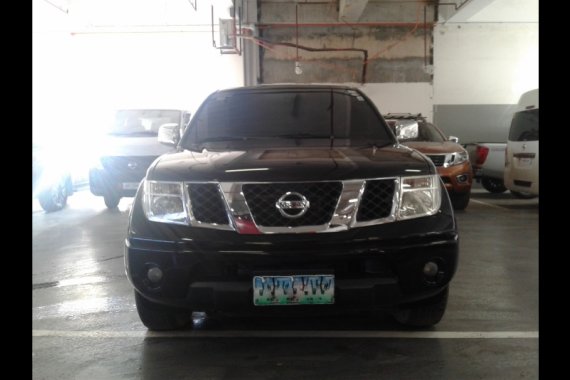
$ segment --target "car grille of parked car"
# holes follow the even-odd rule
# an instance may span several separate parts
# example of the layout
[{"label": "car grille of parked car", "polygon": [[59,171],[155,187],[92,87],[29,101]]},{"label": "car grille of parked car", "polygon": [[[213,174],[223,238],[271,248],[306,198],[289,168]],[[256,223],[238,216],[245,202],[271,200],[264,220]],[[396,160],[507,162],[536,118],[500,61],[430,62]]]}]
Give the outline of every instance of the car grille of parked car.
[{"label": "car grille of parked car", "polygon": [[[339,181],[324,182],[259,183],[249,183],[239,184],[238,192],[242,194],[252,220],[257,226],[271,228],[290,228],[312,226],[326,226],[332,222],[335,212],[339,206],[339,200],[343,191],[343,183]],[[227,203],[218,183],[190,183],[187,187],[191,205],[192,220],[202,226],[211,225],[212,229],[223,225],[232,230]],[[362,181],[363,190],[358,207],[355,224],[360,225],[367,225],[378,221],[390,219],[393,215],[393,204],[396,187],[395,178]],[[283,196],[288,193],[297,193],[305,197],[310,202],[304,214],[298,217],[287,217],[280,212],[276,205]],[[294,214],[297,210],[288,210]]]},{"label": "car grille of parked car", "polygon": [[431,159],[435,166],[443,166],[444,164],[446,155],[442,154],[440,155],[429,155],[427,156]]},{"label": "car grille of parked car", "polygon": [[[309,183],[283,183],[261,184],[244,184],[243,189],[244,195],[249,206],[253,217],[257,225],[270,227],[281,226],[291,227],[321,225],[328,223],[332,217],[342,189],[342,182],[311,182]],[[276,203],[288,192],[294,192],[303,195],[311,203],[305,214],[297,218],[289,218],[282,215],[277,208]]]},{"label": "car grille of parked car", "polygon": [[192,184],[188,186],[189,195],[192,206],[192,210],[195,220],[203,223],[216,224],[229,224],[226,208],[218,185],[213,183],[206,183],[204,184]]},{"label": "car grille of parked car", "polygon": [[366,185],[357,214],[357,221],[361,222],[384,218],[389,216],[392,210],[393,196],[395,188],[395,181],[392,179],[386,179],[382,180],[377,180],[367,181]]}]

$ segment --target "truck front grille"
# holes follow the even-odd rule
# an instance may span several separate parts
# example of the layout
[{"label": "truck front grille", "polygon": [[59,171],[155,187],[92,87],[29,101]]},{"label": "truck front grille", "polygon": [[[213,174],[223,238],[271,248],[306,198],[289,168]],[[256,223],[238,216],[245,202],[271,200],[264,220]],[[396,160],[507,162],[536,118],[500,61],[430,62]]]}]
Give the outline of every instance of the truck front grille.
[{"label": "truck front grille", "polygon": [[367,181],[366,185],[360,204],[357,215],[357,221],[361,222],[379,219],[388,217],[391,214],[395,187],[395,183],[394,179],[386,179],[382,180],[375,180]]},{"label": "truck front grille", "polygon": [[[275,227],[290,227],[323,225],[329,223],[331,220],[343,187],[342,182],[308,182],[306,183],[282,183],[260,184],[244,184],[242,189],[248,206],[255,222],[258,226]],[[282,215],[279,211],[276,205],[280,198],[288,192],[294,192],[303,195],[310,203],[310,204],[305,214],[297,218],[289,218]]]},{"label": "truck front grille", "polygon": [[442,155],[427,155],[432,161],[436,167],[443,166],[445,161],[446,155],[444,154],[440,154]]},{"label": "truck front grille", "polygon": [[229,224],[226,208],[218,184],[209,183],[197,184],[199,183],[189,184],[188,189],[194,217],[198,222],[212,224]]}]

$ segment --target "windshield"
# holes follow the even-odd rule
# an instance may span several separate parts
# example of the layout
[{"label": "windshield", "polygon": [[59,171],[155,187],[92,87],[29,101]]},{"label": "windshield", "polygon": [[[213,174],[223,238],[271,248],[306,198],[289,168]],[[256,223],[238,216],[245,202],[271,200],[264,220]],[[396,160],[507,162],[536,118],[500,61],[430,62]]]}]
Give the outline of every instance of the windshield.
[{"label": "windshield", "polygon": [[534,109],[532,110],[523,111],[515,113],[510,127],[509,138],[510,141],[539,141],[539,109]]},{"label": "windshield", "polygon": [[224,93],[215,94],[201,107],[192,122],[190,135],[183,144],[192,146],[223,141],[256,141],[269,139],[284,140],[288,139],[313,141],[326,138],[326,144],[332,135],[336,139],[363,140],[375,143],[389,143],[391,139],[386,127],[370,104],[357,92],[322,90],[293,90],[287,91],[267,91]]},{"label": "windshield", "polygon": [[396,133],[400,142],[445,142],[446,140],[445,136],[433,124],[426,122],[418,122],[414,120],[396,120],[395,125]]},{"label": "windshield", "polygon": [[109,134],[114,135],[145,136],[157,136],[159,127],[164,124],[171,123],[180,124],[180,111],[172,110],[120,110],[116,112],[113,126]]}]

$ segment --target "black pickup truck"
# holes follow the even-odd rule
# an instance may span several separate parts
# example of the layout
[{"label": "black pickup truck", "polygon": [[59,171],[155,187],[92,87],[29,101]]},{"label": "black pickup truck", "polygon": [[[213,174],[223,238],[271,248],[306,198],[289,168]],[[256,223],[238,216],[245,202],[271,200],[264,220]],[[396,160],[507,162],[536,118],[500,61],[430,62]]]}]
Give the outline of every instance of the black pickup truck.
[{"label": "black pickup truck", "polygon": [[177,152],[163,155],[153,162],[138,190],[131,211],[125,250],[126,272],[135,290],[137,310],[142,321],[151,331],[181,328],[191,322],[191,311],[314,315],[347,311],[368,312],[378,309],[391,312],[398,322],[411,326],[429,326],[439,322],[446,308],[449,284],[455,272],[458,258],[458,233],[450,200],[432,162],[425,156],[400,144],[370,99],[358,89],[342,86],[314,85],[267,85],[217,91],[208,97],[197,111],[177,146]]}]

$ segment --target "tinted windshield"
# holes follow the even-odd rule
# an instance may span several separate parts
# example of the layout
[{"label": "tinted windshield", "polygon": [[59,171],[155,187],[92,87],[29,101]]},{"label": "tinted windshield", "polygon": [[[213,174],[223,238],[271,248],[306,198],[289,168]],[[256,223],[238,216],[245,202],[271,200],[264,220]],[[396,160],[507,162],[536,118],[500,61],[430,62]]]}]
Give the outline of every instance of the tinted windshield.
[{"label": "tinted windshield", "polygon": [[332,133],[335,139],[363,140],[376,143],[380,142],[387,143],[392,140],[384,124],[369,103],[356,92],[322,90],[316,91],[291,90],[271,92],[267,91],[251,92],[219,93],[210,97],[198,112],[192,122],[190,135],[183,145],[203,144],[208,142],[244,140],[277,139],[329,139]]},{"label": "tinted windshield", "polygon": [[[417,134],[416,132],[404,134],[400,132],[398,135],[398,140],[403,143],[408,142],[442,142],[447,141],[445,137],[433,124],[425,122],[419,122],[412,120],[397,120],[395,126],[396,131],[403,128],[403,130],[412,128],[417,129]],[[406,137],[408,136],[414,136],[412,137]]]},{"label": "tinted windshield", "polygon": [[532,110],[523,111],[515,113],[510,127],[509,138],[510,141],[535,141],[539,140],[539,109],[534,109]]},{"label": "tinted windshield", "polygon": [[109,134],[118,135],[143,136],[156,136],[161,125],[169,123],[180,123],[180,111],[172,110],[120,110],[116,112],[113,127]]}]

